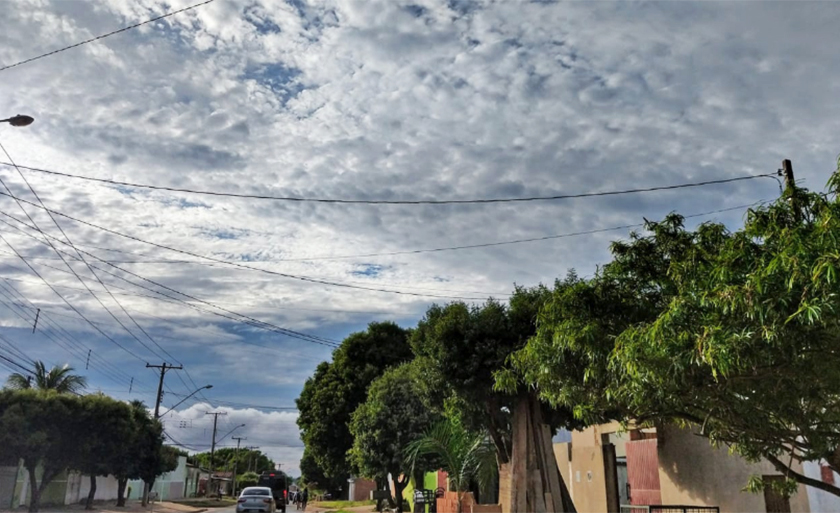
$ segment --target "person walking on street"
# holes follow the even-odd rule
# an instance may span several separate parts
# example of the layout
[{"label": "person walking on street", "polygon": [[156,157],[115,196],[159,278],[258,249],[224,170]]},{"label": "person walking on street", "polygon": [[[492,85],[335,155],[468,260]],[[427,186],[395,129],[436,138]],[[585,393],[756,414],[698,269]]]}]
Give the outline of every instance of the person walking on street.
[{"label": "person walking on street", "polygon": [[302,495],[301,501],[302,503],[302,509],[305,511],[308,500],[308,488],[304,488]]}]

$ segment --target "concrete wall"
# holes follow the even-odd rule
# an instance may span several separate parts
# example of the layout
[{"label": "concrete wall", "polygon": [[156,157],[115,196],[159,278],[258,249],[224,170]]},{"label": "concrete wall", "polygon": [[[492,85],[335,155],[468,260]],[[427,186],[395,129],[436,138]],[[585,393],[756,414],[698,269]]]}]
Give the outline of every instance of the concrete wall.
[{"label": "concrete wall", "polygon": [[354,478],[350,477],[348,485],[348,500],[355,501],[360,501],[369,500],[371,492],[376,489],[376,482],[373,480],[361,478]]},{"label": "concrete wall", "polygon": [[[827,492],[811,487],[807,487],[807,495],[812,513],[832,512],[836,512],[840,511],[840,498]],[[821,465],[816,462],[805,462],[803,465],[804,474],[808,477],[822,481],[822,472]],[[836,486],[840,485],[840,475],[832,471],[833,483]]]},{"label": "concrete wall", "polygon": [[596,513],[607,513],[607,500],[605,474],[601,441],[603,434],[618,431],[620,426],[616,423],[590,427],[582,431],[576,431],[572,433],[572,443],[554,443],[554,451],[560,473],[568,488],[573,501],[578,511]]},{"label": "concrete wall", "polygon": [[[719,506],[722,513],[749,513],[766,511],[764,495],[741,491],[752,475],[776,475],[780,474],[768,463],[752,464],[735,455],[731,455],[726,448],[713,448],[708,440],[689,430],[668,427],[660,430],[659,454],[661,494],[663,504],[679,504]],[[791,511],[805,513],[810,511],[806,487],[800,485],[798,493],[790,499]]]}]

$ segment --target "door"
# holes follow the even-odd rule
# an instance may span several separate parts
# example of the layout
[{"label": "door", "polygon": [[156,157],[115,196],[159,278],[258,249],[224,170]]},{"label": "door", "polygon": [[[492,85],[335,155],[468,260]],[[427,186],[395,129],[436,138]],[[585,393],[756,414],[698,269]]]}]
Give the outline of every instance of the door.
[{"label": "door", "polygon": [[[770,486],[765,486],[764,491],[765,505],[767,513],[791,513],[789,498],[782,495],[775,489]],[[771,483],[775,481],[783,481],[784,477],[779,475],[769,476],[766,475],[761,477],[765,483]]]},{"label": "door", "polygon": [[657,438],[635,440],[626,442],[627,479],[628,497],[631,505],[661,505],[661,499],[657,445]]}]

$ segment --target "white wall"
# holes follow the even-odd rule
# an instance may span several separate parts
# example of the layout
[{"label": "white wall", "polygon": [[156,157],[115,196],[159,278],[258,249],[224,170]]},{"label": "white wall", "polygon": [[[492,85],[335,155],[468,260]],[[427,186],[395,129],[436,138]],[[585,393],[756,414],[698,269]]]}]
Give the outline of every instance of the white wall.
[{"label": "white wall", "polygon": [[[806,488],[810,506],[811,513],[836,512],[840,511],[840,497],[834,495],[824,491],[808,486]],[[816,462],[803,462],[803,472],[806,477],[821,480],[821,471],[820,464]],[[835,486],[840,486],[840,475],[833,473]]]}]

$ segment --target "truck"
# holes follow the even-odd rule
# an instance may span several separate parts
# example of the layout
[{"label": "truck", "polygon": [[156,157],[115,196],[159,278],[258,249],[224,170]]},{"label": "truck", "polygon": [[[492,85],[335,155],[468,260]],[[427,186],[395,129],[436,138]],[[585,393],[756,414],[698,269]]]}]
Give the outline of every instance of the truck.
[{"label": "truck", "polygon": [[288,494],[288,489],[287,476],[282,472],[278,470],[272,471],[265,471],[260,475],[257,486],[270,488],[278,511],[285,513]]}]

